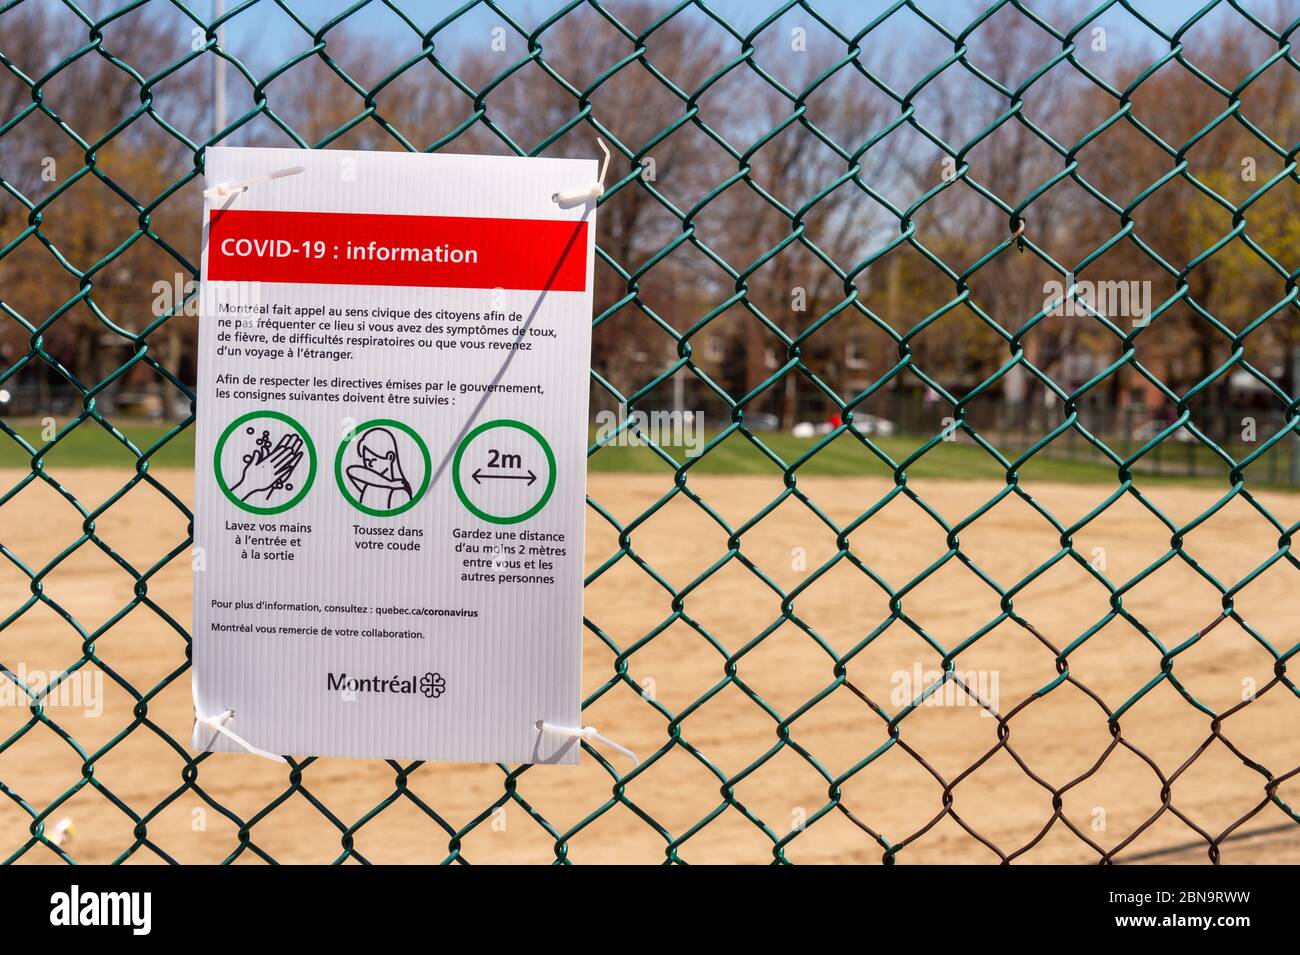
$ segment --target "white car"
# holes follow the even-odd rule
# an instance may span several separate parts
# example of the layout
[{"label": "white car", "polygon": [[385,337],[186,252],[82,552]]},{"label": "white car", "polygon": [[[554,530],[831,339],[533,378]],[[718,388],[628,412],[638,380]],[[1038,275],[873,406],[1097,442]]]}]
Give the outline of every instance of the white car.
[{"label": "white car", "polygon": [[896,426],[892,421],[869,414],[854,415],[853,422],[854,426],[864,435],[891,436],[896,432]]},{"label": "white car", "polygon": [[[1168,423],[1152,420],[1135,427],[1132,432],[1132,439],[1146,443],[1169,427]],[[1164,439],[1186,444],[1196,442],[1197,438],[1189,429],[1184,426],[1178,429]]]}]

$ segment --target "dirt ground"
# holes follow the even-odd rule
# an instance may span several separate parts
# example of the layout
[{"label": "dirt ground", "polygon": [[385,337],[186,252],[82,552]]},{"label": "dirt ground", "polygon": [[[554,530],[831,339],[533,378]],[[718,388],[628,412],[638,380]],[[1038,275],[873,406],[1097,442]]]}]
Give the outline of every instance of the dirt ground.
[{"label": "dirt ground", "polygon": [[[998,745],[998,723],[958,691],[903,718],[896,743],[862,766],[890,738],[883,720],[846,684],[801,711],[800,707],[836,682],[834,654],[846,655],[890,616],[889,600],[877,583],[843,560],[792,599],[794,613],[826,646],[789,621],[752,643],[781,617],[781,598],[735,558],[685,596],[683,610],[718,646],[681,619],[643,641],[672,614],[671,595],[626,557],[586,588],[586,618],[625,653],[628,677],[587,710],[587,721],[648,759],[678,739],[620,791],[623,799],[569,837],[568,858],[576,862],[662,862],[670,838],[685,862],[770,863],[774,840],[803,827],[784,848],[791,862],[878,863],[882,846],[840,809],[809,757],[837,781],[840,807],[896,847],[898,863],[989,863],[1011,855],[1024,862],[1091,862],[1099,857],[1065,822],[1108,851],[1156,817],[1116,858],[1146,863],[1207,861],[1206,840],[1237,825],[1220,849],[1223,863],[1300,862],[1300,826],[1267,800],[1266,779],[1245,757],[1280,779],[1300,768],[1300,698],[1276,683],[1213,728],[1212,720],[1163,679],[1121,715],[1121,743],[1112,740],[1103,707],[1115,711],[1161,673],[1161,650],[1176,648],[1218,617],[1222,599],[1202,573],[1231,587],[1277,553],[1279,534],[1245,500],[1237,499],[1184,536],[1197,568],[1175,556],[1124,593],[1122,606],[1151,632],[1114,618],[1069,654],[1070,681],[1034,697],[1057,678],[1056,653],[1016,622],[1002,621],[961,652],[956,666],[1010,718],[1005,745]],[[49,815],[74,825],[67,849],[79,862],[111,862],[134,842],[132,818],[179,793],[146,827],[149,842],[180,862],[217,862],[236,850],[238,825],[185,786],[183,754],[154,730],[188,741],[192,714],[188,672],[138,708],[144,723],[115,745],[138,701],[116,681],[150,688],[185,665],[185,639],[154,609],[142,604],[103,632],[94,647],[105,667],[102,717],[68,706],[47,711],[90,754],[98,753],[92,778]],[[498,766],[424,764],[399,787],[392,766],[379,761],[319,760],[307,767],[296,790],[285,767],[244,755],[215,755],[200,763],[196,786],[245,821],[280,799],[251,829],[252,843],[281,862],[327,862],[342,853],[341,833],[390,796],[396,801],[354,833],[353,848],[371,862],[430,863],[449,856],[449,836],[421,805],[455,829],[484,814],[505,791]],[[1172,672],[1187,693],[1220,714],[1271,683],[1274,660],[1258,639],[1284,653],[1300,641],[1296,571],[1284,558],[1236,593],[1234,606],[1255,632],[1225,620],[1174,659]],[[84,518],[54,490],[37,481],[0,507],[0,606],[7,617],[32,597],[30,583],[11,561],[39,569],[82,535]],[[84,756],[47,726],[37,725],[0,757],[0,859],[25,845],[31,820],[13,800],[42,809],[83,778]],[[1025,503],[1010,496],[959,533],[962,552],[989,578],[1008,588],[1060,550],[1060,535]],[[674,587],[683,589],[728,552],[727,533],[695,503],[680,495],[629,534],[632,549]],[[915,504],[900,496],[848,535],[853,554],[892,587],[900,588],[949,551],[944,531]],[[953,559],[900,596],[903,613],[936,642],[951,649],[999,618],[999,597],[972,570]],[[790,590],[838,551],[834,533],[793,497],[741,535],[743,555],[778,587]],[[1013,594],[1014,608],[1058,651],[1086,634],[1110,609],[1106,590],[1068,559]],[[1171,532],[1130,496],[1075,533],[1075,548],[1113,581],[1126,581],[1169,552]],[[88,542],[44,577],[44,593],[93,635],[131,601],[132,579],[106,552]],[[140,484],[93,521],[96,534],[137,569],[150,566],[186,540],[186,521],[156,489]],[[914,697],[913,672],[938,670],[940,654],[898,620],[848,659],[846,678],[864,696],[895,713],[894,693]],[[517,777],[517,796],[563,834],[615,799],[616,782],[594,759],[576,767],[532,767]],[[59,670],[80,657],[83,636],[55,610],[39,603],[0,630],[0,663],[29,671]],[[514,800],[452,847],[472,862],[554,862],[556,839]],[[783,490],[777,478],[699,477],[689,485],[737,529]],[[890,486],[868,479],[808,478],[798,487],[841,527],[882,498]],[[671,488],[670,477],[598,474],[591,477],[590,494],[620,521],[630,521]],[[949,523],[960,522],[1001,489],[997,483],[924,481],[910,484]],[[148,581],[147,602],[189,627],[190,558],[184,553]],[[1067,528],[1104,501],[1109,487],[1050,485],[1028,488]],[[1221,497],[1215,489],[1160,486],[1144,493],[1174,521],[1189,522]],[[83,502],[106,502],[127,477],[120,472],[69,470],[56,475]],[[585,635],[584,687],[592,693],[617,673],[616,652],[589,630]],[[586,566],[592,571],[619,549],[618,532],[589,511]],[[1300,496],[1261,493],[1258,498],[1285,527],[1300,518]],[[0,740],[26,725],[29,709],[0,705]],[[179,470],[154,475],[188,502],[192,474]],[[1276,796],[1293,807],[1300,803],[1300,772],[1277,785]],[[56,862],[53,852],[36,845],[22,861]],[[724,778],[745,810],[723,805]],[[680,718],[673,726],[641,693]],[[1051,789],[1065,790],[1056,819]],[[725,654],[739,654],[729,683]],[[132,861],[159,861],[146,847]],[[6,489],[22,475],[0,471]],[[953,787],[947,814],[942,779]]]}]

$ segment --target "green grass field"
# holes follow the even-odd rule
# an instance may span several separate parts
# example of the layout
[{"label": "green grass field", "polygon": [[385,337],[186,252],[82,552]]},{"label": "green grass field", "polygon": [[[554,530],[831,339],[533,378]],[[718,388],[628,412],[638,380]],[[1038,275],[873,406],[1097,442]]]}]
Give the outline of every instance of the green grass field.
[{"label": "green grass field", "polygon": [[[90,419],[69,433],[44,455],[44,465],[51,470],[72,467],[135,467],[136,455],[118,438]],[[910,477],[943,479],[1004,478],[1004,470],[993,457],[964,438],[960,441],[940,443],[906,469]],[[1094,450],[1076,442],[1073,458],[1064,451],[1037,455],[1020,470],[1022,478],[1077,483],[1115,483],[1116,470]],[[1139,468],[1144,480],[1221,485],[1226,481],[1222,463],[1206,449],[1169,442],[1161,450],[1163,460],[1157,474],[1153,458]],[[890,468],[851,437],[843,434],[799,467],[800,475],[890,477]],[[742,434],[734,434],[691,465],[691,473],[724,474],[778,474],[780,469]],[[672,468],[649,448],[641,446],[603,446],[587,459],[590,472],[670,473]],[[152,467],[192,467],[194,459],[194,429],[188,426],[148,456]],[[769,450],[788,464],[796,461],[822,439],[804,439],[777,432],[763,432],[756,436]],[[1280,457],[1290,450],[1281,445],[1273,452],[1280,460],[1261,459],[1248,472],[1256,486],[1286,487],[1287,467]],[[136,421],[118,424],[121,435],[143,453],[150,449],[172,428],[158,424]],[[903,435],[874,439],[878,447],[895,461],[903,461],[927,439]],[[0,439],[0,467],[27,468],[32,457],[9,436]],[[40,422],[30,420],[5,422],[35,447],[42,443]],[[680,461],[689,460],[679,447],[667,450]],[[1189,463],[1203,474],[1191,478],[1186,473]]]},{"label": "green grass field", "polygon": [[[44,456],[45,467],[52,469],[71,467],[112,467],[135,468],[138,455],[96,421],[87,419],[60,440]],[[194,460],[194,432],[191,426],[178,433],[149,456],[150,465],[160,467],[192,467]],[[175,427],[138,421],[115,422],[120,434],[142,454]],[[0,467],[31,467],[32,455],[8,434],[0,437]],[[38,420],[5,420],[6,425],[34,447],[38,449],[46,443],[42,435],[42,426]]]}]

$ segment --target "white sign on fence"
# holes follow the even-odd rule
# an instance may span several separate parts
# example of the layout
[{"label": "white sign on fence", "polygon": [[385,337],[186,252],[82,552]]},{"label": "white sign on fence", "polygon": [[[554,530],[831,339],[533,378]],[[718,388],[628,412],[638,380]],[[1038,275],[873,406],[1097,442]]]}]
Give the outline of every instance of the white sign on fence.
[{"label": "white sign on fence", "polygon": [[194,609],[195,750],[234,751],[247,746],[279,754],[509,762],[578,762],[577,741],[538,726],[579,727],[585,466],[592,301],[594,201],[566,198],[596,182],[595,161],[242,148],[207,149],[197,413]]}]

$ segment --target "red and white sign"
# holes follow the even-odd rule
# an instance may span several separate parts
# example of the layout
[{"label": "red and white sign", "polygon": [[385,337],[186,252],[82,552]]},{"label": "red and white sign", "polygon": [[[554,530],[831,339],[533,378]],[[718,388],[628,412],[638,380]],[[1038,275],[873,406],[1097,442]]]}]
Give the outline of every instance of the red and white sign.
[{"label": "red and white sign", "polygon": [[441,288],[584,291],[587,274],[587,221],[535,220],[506,218],[271,211],[217,208],[210,211],[207,279],[215,281],[253,281],[313,284],[379,285]]},{"label": "red and white sign", "polygon": [[583,549],[595,207],[553,199],[593,185],[596,161],[276,149],[207,149],[197,411],[193,652],[197,750],[495,762],[578,762],[580,744],[563,730],[580,727]]}]

